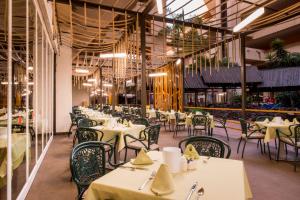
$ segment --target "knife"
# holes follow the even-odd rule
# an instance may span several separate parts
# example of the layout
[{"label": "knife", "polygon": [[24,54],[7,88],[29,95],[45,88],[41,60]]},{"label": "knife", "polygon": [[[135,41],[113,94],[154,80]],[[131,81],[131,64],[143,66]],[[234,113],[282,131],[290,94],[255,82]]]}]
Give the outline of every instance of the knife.
[{"label": "knife", "polygon": [[189,200],[191,197],[193,193],[196,189],[198,182],[196,181],[192,186],[188,195],[186,199],[187,200]]}]

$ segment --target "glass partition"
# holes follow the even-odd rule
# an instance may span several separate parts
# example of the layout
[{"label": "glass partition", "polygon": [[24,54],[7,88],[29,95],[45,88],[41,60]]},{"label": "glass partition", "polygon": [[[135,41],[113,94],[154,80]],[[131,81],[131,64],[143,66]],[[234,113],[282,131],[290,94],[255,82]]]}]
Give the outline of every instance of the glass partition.
[{"label": "glass partition", "polygon": [[47,31],[46,27],[36,0],[8,0],[6,1],[0,1],[0,79],[1,83],[0,88],[0,199],[24,199],[30,185],[30,181],[35,175],[49,144],[52,140],[53,132],[53,103],[54,51],[50,35]]}]

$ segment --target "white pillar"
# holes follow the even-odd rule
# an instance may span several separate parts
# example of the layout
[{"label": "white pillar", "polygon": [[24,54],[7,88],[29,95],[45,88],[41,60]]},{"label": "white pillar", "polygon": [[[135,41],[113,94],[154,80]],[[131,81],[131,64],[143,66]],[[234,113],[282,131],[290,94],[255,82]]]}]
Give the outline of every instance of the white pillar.
[{"label": "white pillar", "polygon": [[60,49],[60,55],[57,55],[56,78],[56,132],[59,133],[64,132],[68,132],[69,127],[71,122],[70,119],[69,113],[72,112],[72,49],[69,47],[65,46],[61,46]]}]

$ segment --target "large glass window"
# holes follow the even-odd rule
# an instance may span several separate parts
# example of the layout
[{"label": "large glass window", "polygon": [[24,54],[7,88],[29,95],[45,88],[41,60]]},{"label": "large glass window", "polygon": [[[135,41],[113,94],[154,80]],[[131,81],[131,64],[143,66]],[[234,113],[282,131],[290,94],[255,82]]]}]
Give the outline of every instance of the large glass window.
[{"label": "large glass window", "polygon": [[19,1],[21,0],[9,0],[5,1],[0,1],[0,106],[0,199],[15,199],[19,197],[24,198],[30,182],[35,175],[38,167],[42,160],[46,150],[53,137],[53,108],[54,50],[48,33],[45,24],[37,6],[37,2],[33,0]]}]

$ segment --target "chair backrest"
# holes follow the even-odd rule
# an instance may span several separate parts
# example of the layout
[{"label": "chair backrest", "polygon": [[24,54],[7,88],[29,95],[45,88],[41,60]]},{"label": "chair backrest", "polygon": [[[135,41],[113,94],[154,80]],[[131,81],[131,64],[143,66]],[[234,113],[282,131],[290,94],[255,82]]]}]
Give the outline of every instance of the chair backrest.
[{"label": "chair backrest", "polygon": [[78,141],[79,144],[83,142],[92,141],[98,141],[98,137],[100,141],[101,140],[103,136],[103,133],[101,131],[97,132],[96,130],[88,128],[78,128],[76,131],[76,137]]},{"label": "chair backrest", "polygon": [[155,111],[156,115],[156,119],[160,119],[161,113],[159,111]]},{"label": "chair backrest", "polygon": [[192,119],[192,122],[193,126],[197,126],[199,125],[203,126],[207,126],[208,120],[206,116],[204,115],[194,115]]},{"label": "chair backrest", "polygon": [[246,134],[247,136],[248,126],[248,122],[244,119],[240,118],[239,120],[240,122],[242,133],[242,134]]},{"label": "chair backrest", "polygon": [[69,113],[72,124],[76,124],[76,118],[75,114],[71,113]]},{"label": "chair backrest", "polygon": [[263,121],[267,119],[270,121],[272,121],[273,117],[271,116],[257,116],[255,120],[256,121]]},{"label": "chair backrest", "polygon": [[145,125],[147,128],[150,124],[146,118],[137,118],[133,120],[133,123],[136,124]]},{"label": "chair backrest", "polygon": [[[195,148],[196,149],[200,156],[208,156],[222,158],[229,158],[231,153],[231,148],[228,144],[221,140],[213,137],[205,136],[193,136],[195,137],[190,137],[183,140],[179,142],[179,148],[183,149],[182,148],[182,144],[185,144],[185,148],[188,144],[192,144]],[[225,154],[226,152],[226,156]]]},{"label": "chair backrest", "polygon": [[97,126],[97,122],[93,120],[87,118],[83,118],[77,121],[78,128],[79,127],[90,127]]},{"label": "chair backrest", "polygon": [[153,144],[158,144],[158,142],[160,131],[160,125],[152,125],[154,126],[150,126],[145,129],[144,132],[146,134],[145,136],[147,137],[148,143],[148,148],[150,148],[150,145]]},{"label": "chair backrest", "polygon": [[297,142],[300,142],[300,124],[297,125],[291,125],[289,128],[292,135],[292,132],[291,127],[293,126],[293,130],[294,128],[293,133],[295,140],[295,144],[297,144]]},{"label": "chair backrest", "polygon": [[91,182],[104,175],[106,171],[105,169],[106,161],[106,156],[105,149],[103,143],[93,141],[95,142],[85,142],[78,145],[73,148],[70,160],[70,166],[73,180],[74,180],[77,186],[79,196],[82,196],[83,192],[87,189]]}]

